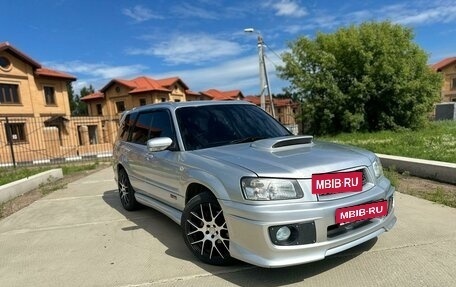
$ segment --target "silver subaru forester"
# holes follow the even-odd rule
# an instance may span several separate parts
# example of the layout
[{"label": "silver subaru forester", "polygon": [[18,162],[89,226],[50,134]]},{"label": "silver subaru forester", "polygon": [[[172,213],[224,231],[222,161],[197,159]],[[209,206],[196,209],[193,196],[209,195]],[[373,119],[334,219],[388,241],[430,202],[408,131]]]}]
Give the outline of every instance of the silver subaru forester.
[{"label": "silver subaru forester", "polygon": [[195,101],[179,103],[170,102],[144,106],[125,112],[121,117],[118,139],[114,146],[114,174],[117,181],[121,203],[126,210],[133,210],[142,205],[151,207],[165,214],[181,226],[184,240],[191,252],[203,262],[216,265],[230,264],[236,259],[264,267],[282,267],[315,261],[363,243],[391,229],[396,223],[394,212],[394,188],[383,174],[381,163],[374,153],[354,147],[316,141],[310,136],[296,136],[256,105],[240,101],[223,102],[211,101]]}]

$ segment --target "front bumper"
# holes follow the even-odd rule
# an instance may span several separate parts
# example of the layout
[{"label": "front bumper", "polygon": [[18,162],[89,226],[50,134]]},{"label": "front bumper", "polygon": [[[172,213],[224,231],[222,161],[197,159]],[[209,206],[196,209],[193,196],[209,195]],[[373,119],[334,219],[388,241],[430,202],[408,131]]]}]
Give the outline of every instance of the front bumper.
[{"label": "front bumper", "polygon": [[[327,256],[346,250],[376,237],[394,226],[396,222],[394,211],[393,197],[395,189],[390,184],[385,188],[376,186],[369,190],[360,194],[341,199],[322,202],[312,202],[286,203],[266,205],[250,205],[228,201],[220,201],[230,234],[230,250],[231,256],[246,262],[263,267],[281,267],[306,263],[323,259]],[[357,205],[378,200],[389,200],[388,214],[384,217],[371,219],[355,227],[335,235],[328,231],[335,226],[335,210],[338,208]],[[315,243],[290,246],[275,245],[272,241],[269,232],[269,227],[274,226],[292,224],[310,223],[313,222],[315,227]]]}]

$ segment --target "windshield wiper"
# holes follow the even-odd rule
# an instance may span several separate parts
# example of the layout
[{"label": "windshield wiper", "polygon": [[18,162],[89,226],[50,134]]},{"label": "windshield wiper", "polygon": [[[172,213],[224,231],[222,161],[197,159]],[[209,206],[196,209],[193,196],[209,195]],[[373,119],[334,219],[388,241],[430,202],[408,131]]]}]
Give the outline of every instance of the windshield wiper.
[{"label": "windshield wiper", "polygon": [[255,136],[249,136],[251,137],[247,137],[239,139],[234,140],[229,143],[231,144],[235,144],[251,142],[263,139],[265,139],[265,137]]}]

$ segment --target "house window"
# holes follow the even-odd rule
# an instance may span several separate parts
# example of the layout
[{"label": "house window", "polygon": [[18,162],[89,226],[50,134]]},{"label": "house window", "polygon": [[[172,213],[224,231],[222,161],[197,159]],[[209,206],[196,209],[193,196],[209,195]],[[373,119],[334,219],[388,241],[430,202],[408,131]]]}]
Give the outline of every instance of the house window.
[{"label": "house window", "polygon": [[166,98],[161,98],[161,102],[166,102]]},{"label": "house window", "polygon": [[100,104],[96,104],[97,115],[102,115],[102,105]]},{"label": "house window", "polygon": [[145,98],[141,98],[140,100],[139,98],[139,102],[140,106],[142,106],[146,105],[146,99]]},{"label": "house window", "polygon": [[19,97],[18,89],[18,85],[12,84],[0,84],[0,104],[20,104]]},{"label": "house window", "polygon": [[451,85],[451,90],[456,90],[456,78],[452,78]]},{"label": "house window", "polygon": [[1,56],[0,59],[0,68],[4,69],[2,70],[7,70],[11,67],[11,63],[8,58]]},{"label": "house window", "polygon": [[180,100],[178,99],[173,100],[176,102],[180,102]]},{"label": "house window", "polygon": [[44,90],[45,100],[46,105],[54,105],[56,104],[55,99],[55,91],[54,87],[48,86],[44,86]]},{"label": "house window", "polygon": [[118,101],[120,102],[116,102],[117,113],[121,113],[121,112],[125,111],[125,106],[123,101]]},{"label": "house window", "polygon": [[25,123],[10,123],[6,124],[5,122],[5,127],[7,138],[8,143],[13,143],[24,142],[26,141],[25,128]]}]

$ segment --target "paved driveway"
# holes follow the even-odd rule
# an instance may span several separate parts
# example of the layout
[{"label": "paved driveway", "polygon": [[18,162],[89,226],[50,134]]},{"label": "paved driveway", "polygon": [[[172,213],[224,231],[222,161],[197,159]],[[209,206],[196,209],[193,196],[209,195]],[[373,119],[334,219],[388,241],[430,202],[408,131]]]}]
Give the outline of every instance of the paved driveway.
[{"label": "paved driveway", "polygon": [[282,286],[455,286],[456,278],[456,209],[449,208],[399,193],[396,202],[398,223],[392,231],[353,249],[318,262],[281,269],[264,269],[241,263],[231,267],[216,267],[203,264],[193,258],[182,240],[179,227],[168,218],[149,208],[130,213],[121,210],[111,169],[107,168],[68,185],[66,189],[57,191],[14,214],[0,221],[0,286]]}]

